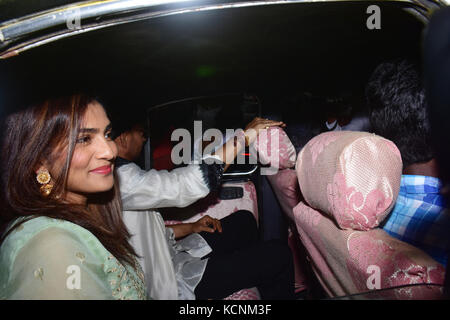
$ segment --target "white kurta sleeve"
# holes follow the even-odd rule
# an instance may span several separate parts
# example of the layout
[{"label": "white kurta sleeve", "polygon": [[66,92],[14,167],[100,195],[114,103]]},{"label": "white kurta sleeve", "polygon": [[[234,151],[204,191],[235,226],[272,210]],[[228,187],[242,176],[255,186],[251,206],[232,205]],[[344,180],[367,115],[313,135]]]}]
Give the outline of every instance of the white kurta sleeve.
[{"label": "white kurta sleeve", "polygon": [[142,170],[135,163],[131,163],[120,166],[117,170],[119,181],[122,202],[124,210],[144,210],[161,208],[166,207],[185,207],[206,196],[210,191],[202,171],[198,165],[190,165],[186,167],[178,168],[171,171],[163,170],[158,171],[153,169],[149,171]]}]

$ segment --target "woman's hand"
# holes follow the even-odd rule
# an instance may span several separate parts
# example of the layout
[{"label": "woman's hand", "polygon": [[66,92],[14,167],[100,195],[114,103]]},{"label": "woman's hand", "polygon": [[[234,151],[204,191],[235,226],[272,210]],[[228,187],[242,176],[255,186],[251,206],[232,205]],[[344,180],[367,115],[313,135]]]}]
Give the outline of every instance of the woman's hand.
[{"label": "woman's hand", "polygon": [[215,231],[222,232],[222,229],[220,221],[207,215],[205,215],[200,219],[192,224],[192,231],[198,233],[203,231],[211,233],[214,233]]},{"label": "woman's hand", "polygon": [[256,117],[247,125],[244,131],[246,136],[248,137],[248,144],[252,144],[256,139],[258,135],[262,129],[267,129],[271,127],[278,126],[283,127],[281,128],[287,127],[285,123],[281,121],[275,121],[267,119]]}]

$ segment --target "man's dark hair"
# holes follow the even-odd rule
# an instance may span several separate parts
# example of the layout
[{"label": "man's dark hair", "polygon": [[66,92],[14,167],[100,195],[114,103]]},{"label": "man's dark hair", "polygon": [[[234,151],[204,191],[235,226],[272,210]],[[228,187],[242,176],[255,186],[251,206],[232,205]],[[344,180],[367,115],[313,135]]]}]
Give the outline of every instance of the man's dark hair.
[{"label": "man's dark hair", "polygon": [[369,80],[366,90],[366,95],[373,132],[394,142],[401,152],[404,168],[414,163],[427,162],[433,158],[433,154],[431,146],[430,127],[429,120],[427,114],[427,108],[424,88],[418,71],[414,65],[406,61],[398,61],[394,62],[383,63],[376,68]]}]

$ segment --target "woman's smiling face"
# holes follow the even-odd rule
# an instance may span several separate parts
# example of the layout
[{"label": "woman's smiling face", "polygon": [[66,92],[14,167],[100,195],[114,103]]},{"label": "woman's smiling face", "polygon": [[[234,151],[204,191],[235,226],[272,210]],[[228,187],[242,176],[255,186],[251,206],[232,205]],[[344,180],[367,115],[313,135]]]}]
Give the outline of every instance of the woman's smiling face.
[{"label": "woman's smiling face", "polygon": [[114,177],[113,173],[114,165],[114,161],[117,155],[117,147],[111,136],[112,132],[111,124],[102,105],[96,101],[92,101],[88,106],[82,122],[79,135],[78,135],[69,169],[66,192],[64,198],[71,203],[86,203],[86,199],[89,194],[107,191],[113,187],[114,183]]}]

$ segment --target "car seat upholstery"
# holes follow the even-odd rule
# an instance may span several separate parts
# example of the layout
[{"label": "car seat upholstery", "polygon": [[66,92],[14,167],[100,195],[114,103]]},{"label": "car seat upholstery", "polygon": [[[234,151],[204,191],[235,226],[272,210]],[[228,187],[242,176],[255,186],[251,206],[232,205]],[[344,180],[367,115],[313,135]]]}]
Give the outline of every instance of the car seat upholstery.
[{"label": "car seat upholstery", "polygon": [[[290,212],[287,204],[288,215],[292,214],[302,243],[306,249],[311,266],[321,285],[330,297],[341,296],[412,284],[443,284],[445,273],[444,267],[418,248],[394,238],[378,227],[394,206],[399,190],[402,168],[401,156],[396,146],[390,141],[370,133],[343,131],[323,133],[311,139],[298,155],[296,170],[299,185],[303,199]],[[442,287],[434,286],[408,286],[397,289],[381,290],[369,298],[396,299],[431,299],[440,298],[442,294]]]},{"label": "car seat upholstery", "polygon": [[254,145],[254,148],[258,157],[259,162],[265,165],[269,165],[274,168],[279,169],[294,168],[296,157],[296,150],[289,138],[283,129],[279,127],[272,127],[260,133]]},{"label": "car seat upholstery", "polygon": [[[183,223],[195,222],[203,216],[208,215],[217,219],[221,219],[229,215],[240,210],[247,210],[253,213],[254,217],[258,222],[258,206],[256,189],[254,185],[251,181],[245,182],[226,182],[221,187],[239,187],[243,188],[243,197],[238,199],[224,200],[218,198],[216,194],[211,194],[207,197],[198,201],[186,209],[196,213],[189,217],[185,217],[179,220],[166,220],[166,224]],[[296,154],[295,149],[284,131],[280,128],[270,128],[265,133],[260,134],[254,145],[259,161],[274,168],[279,169],[289,168],[295,165]],[[250,300],[261,299],[257,288],[248,288],[237,292],[224,299],[227,300]],[[294,248],[292,242],[296,240],[291,238],[290,247]],[[303,289],[302,285],[296,284],[297,288],[301,287]]]},{"label": "car seat upholstery", "polygon": [[287,218],[288,228],[288,243],[293,255],[294,261],[295,283],[295,289],[297,293],[306,290],[308,287],[308,280],[307,278],[308,270],[305,264],[304,257],[304,249],[301,243],[295,224],[295,220],[293,212],[293,208],[301,201],[299,185],[296,171],[292,168],[287,168],[277,172],[276,174],[267,176],[268,179],[274,193],[283,212]]},{"label": "car seat upholstery", "polygon": [[[292,169],[295,165],[297,154],[294,146],[285,131],[279,127],[271,127],[259,135],[254,145],[258,159],[261,164],[270,166],[273,170],[266,171],[269,182],[272,186],[276,186],[281,188],[272,188],[277,198],[282,200],[278,202],[284,212],[290,212],[289,207],[292,208],[299,202],[297,177],[294,170]],[[288,238],[288,243],[294,258],[295,289],[296,293],[303,291],[307,288],[306,273],[302,259],[304,253],[300,244],[294,224],[289,223]]]},{"label": "car seat upholstery", "polygon": [[257,222],[258,220],[258,210],[256,189],[252,181],[247,181],[245,182],[227,182],[221,185],[224,187],[238,187],[243,189],[243,195],[241,198],[233,199],[220,199],[216,193],[212,194],[205,198],[198,201],[190,206],[196,214],[190,217],[187,217],[181,220],[172,220],[172,224],[174,222],[190,223],[198,220],[205,215],[208,215],[220,220],[231,214],[240,210],[246,210],[252,212]]},{"label": "car seat upholstery", "polygon": [[[181,220],[165,220],[166,225],[181,223],[186,223],[195,222],[205,215],[208,215],[217,219],[221,219],[231,214],[240,210],[247,210],[253,213],[254,217],[258,222],[258,207],[256,197],[256,189],[254,185],[250,180],[246,182],[228,182],[223,184],[223,187],[239,187],[243,188],[243,197],[238,199],[223,200],[218,198],[216,194],[212,194],[204,199],[202,199],[190,206],[196,214]],[[255,288],[247,288],[234,293],[231,295],[225,298],[225,300],[259,300],[260,296],[259,291]]]}]

